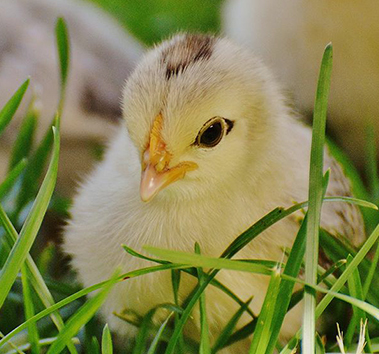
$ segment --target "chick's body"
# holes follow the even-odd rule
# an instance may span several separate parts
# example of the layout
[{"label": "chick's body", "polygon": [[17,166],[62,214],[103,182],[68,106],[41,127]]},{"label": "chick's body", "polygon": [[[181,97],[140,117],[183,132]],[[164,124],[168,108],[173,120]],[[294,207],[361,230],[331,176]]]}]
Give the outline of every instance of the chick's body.
[{"label": "chick's body", "polygon": [[[311,132],[295,118],[267,69],[248,52],[223,39],[204,36],[178,35],[149,52],[126,84],[123,104],[126,127],[122,126],[118,134],[110,144],[104,160],[81,187],[72,210],[72,219],[66,230],[65,249],[73,258],[72,263],[84,285],[88,286],[109,278],[118,266],[125,272],[152,265],[147,261],[127,255],[120,245],[125,244],[140,252],[143,244],[192,252],[195,242],[199,242],[203,255],[218,256],[242,232],[276,206],[290,206],[293,201],[307,200],[308,172]],[[135,330],[112,314],[128,308],[143,314],[159,303],[174,302],[170,272],[165,271],[127,280],[115,286],[101,311],[114,331],[132,336]],[[288,218],[271,227],[238,253],[238,258],[258,258],[278,261],[282,258],[284,246],[290,248],[299,226],[295,218]],[[322,223],[331,231],[342,233],[356,242],[362,241],[363,231],[361,216],[355,207],[342,203],[324,204]],[[267,277],[222,270],[217,278],[245,301],[254,295],[251,307],[258,314],[269,282]],[[211,335],[214,339],[239,306],[217,288],[209,287],[206,292],[207,306]],[[147,202],[141,201],[144,177],[151,167],[158,178],[190,162],[196,166],[162,188]],[[212,147],[205,146],[198,138],[203,126],[213,117],[222,117],[228,125],[219,143]],[[332,167],[328,193],[335,195],[349,195],[349,186],[339,166],[327,154],[325,168]],[[158,129],[159,145],[167,158],[164,170],[150,165],[153,143]],[[298,329],[301,319],[298,310],[294,309],[287,316],[282,336],[288,336]],[[180,286],[180,296],[183,300],[196,284],[194,279],[184,274]],[[196,309],[189,325],[189,335],[197,337],[198,313]],[[228,350],[233,353],[245,352],[246,342]],[[241,321],[240,326],[251,319],[246,315]],[[148,186],[155,183],[154,177]]]}]

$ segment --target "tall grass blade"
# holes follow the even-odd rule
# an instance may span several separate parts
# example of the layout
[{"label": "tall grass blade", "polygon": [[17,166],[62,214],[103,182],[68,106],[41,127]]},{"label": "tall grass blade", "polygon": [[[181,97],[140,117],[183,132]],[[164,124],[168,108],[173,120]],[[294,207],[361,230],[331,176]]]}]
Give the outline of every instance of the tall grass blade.
[{"label": "tall grass blade", "polygon": [[[141,319],[141,316],[135,313],[132,315],[137,315],[140,319],[138,327],[139,327],[139,331],[136,338],[136,342],[133,350],[133,354],[142,354],[146,353],[146,347],[147,343],[148,335],[152,327],[154,327],[153,318],[156,313],[159,309],[166,309],[173,312],[177,313],[181,313],[182,309],[179,307],[170,303],[162,303],[148,311],[146,315]],[[130,323],[132,322],[127,321]]]},{"label": "tall grass blade", "polygon": [[[331,260],[335,262],[341,259],[347,258],[350,253],[354,257],[356,256],[357,252],[354,247],[347,243],[343,240],[334,236],[330,234],[321,228],[320,237],[322,248],[325,253]],[[370,273],[370,269],[372,268],[372,263],[365,257],[359,265],[359,268],[361,276],[367,276],[371,274],[373,283],[379,283],[379,273],[374,270],[374,271]],[[369,288],[365,297],[369,302],[379,307],[379,295],[376,289]]]},{"label": "tall grass blade", "polygon": [[[199,305],[200,307],[200,343],[199,354],[211,354],[211,349],[209,335],[209,330],[206,309],[206,302],[205,293],[203,292],[200,297]],[[199,285],[201,285],[204,281],[205,276],[202,268],[197,268],[198,278]],[[201,253],[199,243],[195,243],[195,253],[200,255]]]},{"label": "tall grass blade", "polygon": [[[275,316],[272,323],[271,330],[271,336],[268,343],[266,353],[270,354],[274,352],[277,340],[278,340],[281,327],[289,307],[294,286],[294,283],[283,279],[280,284],[280,286],[277,303],[275,309]],[[305,251],[306,231],[307,215],[306,215],[301,225],[289,256],[283,273],[293,277],[297,277],[301,267]]]},{"label": "tall grass blade", "polygon": [[31,155],[29,159],[28,163],[25,169],[22,179],[21,187],[16,200],[16,214],[18,214],[26,204],[32,201],[38,190],[38,183],[36,183],[42,175],[49,157],[52,145],[54,141],[54,137],[52,131],[52,127],[49,127],[44,136],[42,140],[35,151]]},{"label": "tall grass blade", "polygon": [[325,347],[319,334],[317,332],[316,334],[316,354],[325,354]]},{"label": "tall grass blade", "polygon": [[13,95],[2,109],[0,112],[0,135],[5,128],[9,123],[14,115],[19,106],[26,91],[28,87],[30,80],[31,79],[27,79],[19,88]]},{"label": "tall grass blade", "polygon": [[[325,270],[319,266],[317,282],[320,284],[324,282],[328,287],[333,285],[335,281],[335,277],[332,275],[348,262],[344,259],[340,259],[329,267],[327,270]],[[332,278],[333,280],[332,284],[331,282]]]},{"label": "tall grass blade", "polygon": [[22,122],[15,143],[14,143],[11,155],[9,167],[10,170],[14,168],[21,160],[28,157],[30,152],[32,148],[35,131],[37,124],[37,119],[38,115],[33,102],[32,102],[25,117]]},{"label": "tall grass blade", "polygon": [[25,168],[27,164],[27,160],[23,159],[9,172],[8,173],[5,179],[0,185],[0,200],[10,191]]},{"label": "tall grass blade", "polygon": [[216,354],[216,352],[220,350],[227,345],[236,326],[243,313],[246,312],[249,305],[252,299],[251,297],[247,302],[243,304],[231,318],[226,325],[219,335],[215,343],[212,348],[212,354]]},{"label": "tall grass blade", "polygon": [[366,274],[366,279],[364,283],[363,290],[363,299],[366,299],[367,295],[369,292],[371,284],[377,269],[378,269],[379,255],[379,242],[377,242],[376,248],[373,259],[368,272]]},{"label": "tall grass blade", "polygon": [[[275,309],[275,316],[272,323],[271,330],[271,334],[267,348],[266,353],[269,354],[273,353],[277,342],[284,318],[289,308],[292,299],[291,295],[294,288],[295,283],[283,279],[280,284],[280,286],[277,303]],[[293,277],[297,277],[300,271],[305,252],[306,244],[306,237],[308,213],[306,213],[296,237],[287,261],[283,274]],[[322,187],[323,193],[323,197],[325,196],[329,181],[330,174],[330,170],[327,170],[323,178]]]},{"label": "tall grass blade", "polygon": [[[173,292],[175,305],[179,307],[179,289],[181,278],[181,271],[179,270],[172,270],[171,273],[171,277]],[[184,353],[184,339],[183,335],[179,338],[178,347],[178,354],[180,354]],[[178,322],[180,318],[180,317],[179,313],[175,312],[175,314],[174,327]]]},{"label": "tall grass blade", "polygon": [[[36,293],[40,299],[43,305],[47,308],[54,305],[54,300],[44,280],[32,258],[28,253],[25,262],[27,273],[28,278]],[[10,249],[17,240],[18,236],[17,232],[3,209],[0,204],[0,220],[5,230],[5,240]],[[57,311],[50,314],[50,316],[57,329],[60,330],[64,327],[64,323],[58,311]],[[76,353],[75,347],[70,342],[69,349],[71,353]]]},{"label": "tall grass blade", "polygon": [[104,327],[102,335],[102,354],[113,354],[113,346],[111,334],[107,323]]},{"label": "tall grass blade", "polygon": [[[329,291],[317,286],[319,292],[327,293],[326,294],[319,303],[316,308],[316,318],[319,318],[331,301],[336,297],[351,304],[360,308],[379,320],[379,311],[376,307],[357,299],[352,298],[343,294],[338,293],[346,282],[353,272],[364,259],[379,237],[379,225],[378,225],[354,257],[350,264],[348,264],[345,270],[336,281]],[[285,347],[281,353],[283,353],[291,347],[301,338],[300,330],[289,343]],[[324,232],[321,229],[321,236]],[[363,302],[364,306],[361,306]]]},{"label": "tall grass blade", "polygon": [[[328,98],[330,87],[332,60],[332,47],[330,43],[325,49],[322,60],[318,84],[314,111],[312,141],[310,164],[309,187],[309,199],[306,248],[305,259],[305,281],[310,284],[317,285],[317,273],[319,242],[319,229],[321,209],[323,198],[322,178],[323,174],[323,157],[325,142],[325,130]],[[315,354],[315,333],[316,317],[315,313],[316,303],[315,292],[307,287],[304,296],[303,334],[302,349],[304,353]]]},{"label": "tall grass blade", "polygon": [[267,275],[271,275],[273,271],[273,268],[269,268],[259,263],[255,263],[249,262],[232,260],[219,258],[215,258],[206,256],[178,251],[163,249],[158,248],[149,246],[142,247],[147,251],[159,257],[165,258],[171,262],[176,262],[180,260],[182,264],[195,267],[200,267],[218,269],[228,269]]},{"label": "tall grass blade", "polygon": [[59,58],[60,66],[61,91],[59,106],[58,110],[61,111],[63,104],[68,74],[69,62],[70,52],[69,39],[67,27],[65,20],[61,16],[57,20],[55,30]]},{"label": "tall grass blade", "polygon": [[83,305],[67,322],[65,327],[59,334],[56,341],[52,345],[47,352],[47,354],[57,354],[61,352],[68,344],[80,329],[84,325],[92,318],[105,300],[113,286],[113,282],[109,282],[101,291]]},{"label": "tall grass blade", "polygon": [[[241,306],[244,306],[245,303],[233,292],[228,288],[217,280],[212,278],[210,284],[216,287],[222,291],[236,302]],[[174,295],[174,299],[179,294],[175,294],[178,290],[179,286],[180,276],[181,272],[184,272],[192,276],[197,277],[195,269],[191,268],[188,269],[176,270],[171,273],[179,274],[172,276]],[[170,262],[160,259],[145,256],[128,247],[123,245],[124,250],[131,255],[136,257],[154,262],[160,264],[169,264]],[[247,311],[254,320],[255,317],[251,310],[247,307]],[[276,262],[272,262],[272,267],[276,265]],[[184,304],[189,303],[185,299]],[[193,295],[189,294],[188,299]],[[264,260],[263,263],[267,263]]]},{"label": "tall grass blade", "polygon": [[[346,332],[345,341],[345,345],[349,348],[352,343],[354,334],[355,334],[357,329],[359,330],[361,321],[366,322],[366,314],[360,308],[353,307],[353,314]],[[352,276],[348,278],[348,282],[349,292],[350,296],[362,300],[364,300],[363,290],[361,280],[359,273],[358,268],[355,268]],[[371,351],[370,339],[367,335],[367,347],[370,353]],[[351,262],[353,257],[350,254],[347,259],[348,264]]]},{"label": "tall grass blade", "polygon": [[[18,348],[19,350],[14,349],[6,352],[3,354],[16,354],[18,353],[25,354],[24,351],[27,352],[31,347],[30,343],[25,343],[27,344],[20,345]],[[56,340],[56,337],[47,337],[49,338],[44,338],[39,341],[40,348],[41,347],[42,347],[50,345]],[[78,338],[73,338],[72,342],[76,344],[79,344]]]},{"label": "tall grass blade", "polygon": [[[27,270],[25,265],[23,265],[21,275],[23,292],[24,306],[25,318],[26,320],[34,316],[34,307],[31,290],[29,282],[27,275]],[[28,335],[29,341],[31,345],[31,354],[40,354],[39,336],[36,324],[31,322],[28,329]]]},{"label": "tall grass blade", "polygon": [[135,277],[140,276],[147,274],[164,270],[179,269],[185,268],[186,266],[182,264],[168,264],[166,265],[162,265],[149,267],[140,269],[126,273],[122,275],[115,279],[111,279],[94,285],[81,290],[65,298],[46,309],[38,313],[28,320],[21,324],[10,332],[0,339],[0,347],[4,345],[7,341],[23,330],[26,329],[31,322],[35,322],[49,315],[59,309],[82,297],[83,297],[92,292],[100,289],[110,284],[116,283],[122,281]]},{"label": "tall grass blade", "polygon": [[98,340],[94,335],[90,340],[88,344],[85,345],[85,350],[92,354],[101,354],[100,349],[100,345]]},{"label": "tall grass blade", "polygon": [[160,340],[165,329],[172,315],[172,312],[161,325],[154,338],[147,352],[147,354],[155,354]]},{"label": "tall grass blade", "polygon": [[0,308],[1,308],[6,298],[8,293],[14,282],[20,269],[24,262],[36,237],[49,203],[55,186],[58,168],[60,142],[58,133],[54,127],[54,145],[53,154],[49,168],[33,206],[23,226],[18,239],[14,245],[8,258],[0,274]]},{"label": "tall grass blade", "polygon": [[257,320],[257,324],[256,328],[254,332],[253,338],[249,352],[251,354],[264,354],[270,339],[270,331],[272,322],[275,315],[275,308],[277,297],[279,293],[280,287],[280,272],[279,268],[276,268],[273,273],[271,277],[270,281],[263,304],[259,316]]}]

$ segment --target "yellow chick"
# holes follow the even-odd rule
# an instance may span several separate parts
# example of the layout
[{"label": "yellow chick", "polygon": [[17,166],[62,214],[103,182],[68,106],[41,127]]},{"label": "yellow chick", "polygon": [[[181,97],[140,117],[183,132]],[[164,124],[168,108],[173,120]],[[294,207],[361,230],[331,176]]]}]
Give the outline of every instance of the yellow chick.
[{"label": "yellow chick", "polygon": [[[80,187],[72,209],[72,219],[66,229],[64,248],[72,257],[72,265],[77,270],[80,281],[86,286],[108,279],[118,266],[125,272],[148,266],[150,262],[127,255],[120,245],[125,244],[139,251],[146,245],[192,252],[195,242],[199,242],[203,255],[218,256],[241,233],[256,221],[277,206],[290,206],[293,202],[307,199],[311,130],[299,122],[292,110],[288,107],[279,87],[266,67],[249,52],[226,39],[203,35],[180,34],[149,51],[128,80],[124,89],[123,112],[125,123],[110,144],[104,160]],[[113,313],[120,313],[125,309],[132,309],[142,315],[157,304],[174,301],[170,273],[166,271],[127,280],[115,286],[102,308],[102,313],[111,328],[122,336],[135,336],[135,328],[118,319]],[[298,228],[296,218],[287,218],[267,230],[239,253],[238,258],[281,260],[284,247],[291,247]],[[323,225],[332,231],[342,233],[355,242],[362,241],[364,234],[361,215],[356,207],[342,203],[329,203],[323,207]],[[222,270],[217,278],[244,300],[254,296],[250,306],[254,312],[259,313],[268,283],[267,277]],[[208,287],[206,294],[210,330],[213,341],[239,306],[222,292],[213,287]],[[349,195],[349,185],[337,163],[327,154],[325,164],[332,169],[328,193],[335,195]],[[298,307],[288,314],[281,334],[283,338],[292,335],[300,326],[301,316]],[[179,298],[184,299],[196,284],[195,279],[183,274]],[[196,309],[186,329],[187,335],[197,338],[199,334],[199,314]],[[250,342],[246,340],[222,351],[225,353],[246,353]],[[239,327],[251,320],[248,316],[240,320]]]}]

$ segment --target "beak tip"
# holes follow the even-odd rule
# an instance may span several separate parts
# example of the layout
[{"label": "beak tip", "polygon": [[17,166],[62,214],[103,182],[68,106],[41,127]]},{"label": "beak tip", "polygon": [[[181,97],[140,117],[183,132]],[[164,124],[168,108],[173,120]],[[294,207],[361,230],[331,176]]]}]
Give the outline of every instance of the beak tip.
[{"label": "beak tip", "polygon": [[140,196],[142,201],[146,203],[152,200],[156,193],[149,193],[148,191],[141,189],[140,192]]},{"label": "beak tip", "polygon": [[141,198],[142,202],[147,203],[151,201],[152,197],[149,197],[141,195]]}]

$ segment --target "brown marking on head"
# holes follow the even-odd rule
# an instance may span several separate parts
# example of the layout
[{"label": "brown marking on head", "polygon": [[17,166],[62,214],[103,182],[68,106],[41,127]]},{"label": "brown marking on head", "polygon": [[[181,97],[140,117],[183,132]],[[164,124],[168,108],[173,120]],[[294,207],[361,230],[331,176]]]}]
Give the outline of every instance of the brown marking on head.
[{"label": "brown marking on head", "polygon": [[187,68],[192,64],[201,60],[206,60],[210,58],[212,54],[215,41],[215,37],[209,35],[187,34],[184,37],[167,48],[162,51],[162,61],[166,66],[166,80],[170,79],[172,76],[176,76]]}]

